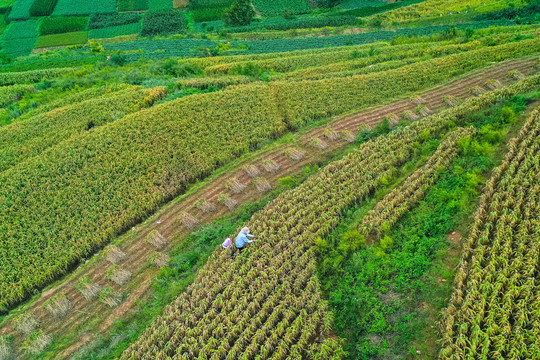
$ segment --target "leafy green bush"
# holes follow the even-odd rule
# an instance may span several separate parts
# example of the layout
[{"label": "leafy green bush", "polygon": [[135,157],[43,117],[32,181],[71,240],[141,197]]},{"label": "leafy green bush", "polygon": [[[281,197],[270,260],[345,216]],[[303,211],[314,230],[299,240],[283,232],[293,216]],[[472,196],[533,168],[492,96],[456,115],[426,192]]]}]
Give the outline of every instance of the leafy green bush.
[{"label": "leafy green bush", "polygon": [[48,17],[41,20],[39,27],[39,35],[46,35],[66,33],[78,31],[82,31],[86,29],[88,21],[88,17],[56,17],[52,18]]},{"label": "leafy green bush", "polygon": [[81,44],[85,44],[88,40],[88,31],[80,31],[78,32],[73,32],[69,33],[40,36],[37,41],[36,46],[38,48],[70,45]]},{"label": "leafy green bush", "polygon": [[182,12],[177,10],[159,10],[161,11],[148,12],[144,15],[143,19],[141,35],[146,36],[152,36],[160,34],[182,33],[187,30],[187,22]]},{"label": "leafy green bush", "polygon": [[148,0],[118,0],[118,11],[133,11],[148,10]]},{"label": "leafy green bush", "polygon": [[252,20],[255,15],[255,11],[253,10],[252,5],[250,0],[235,0],[231,7],[224,12],[223,19],[226,24],[230,26],[237,26],[248,25]]},{"label": "leafy green bush", "polygon": [[29,12],[30,16],[34,17],[43,16],[49,16],[52,12],[56,4],[56,0],[34,0],[33,4],[32,5],[29,10]]}]

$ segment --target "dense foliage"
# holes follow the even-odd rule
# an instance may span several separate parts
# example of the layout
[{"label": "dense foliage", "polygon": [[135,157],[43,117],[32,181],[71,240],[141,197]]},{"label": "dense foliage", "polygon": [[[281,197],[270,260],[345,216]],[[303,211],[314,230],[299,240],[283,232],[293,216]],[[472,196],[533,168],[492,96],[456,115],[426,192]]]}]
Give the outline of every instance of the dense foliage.
[{"label": "dense foliage", "polygon": [[5,53],[13,57],[24,56],[31,53],[35,45],[38,33],[37,31],[38,21],[34,20],[29,20],[22,22],[12,22],[3,33],[0,41],[0,45],[3,53]]},{"label": "dense foliage", "polygon": [[189,7],[193,16],[194,20],[199,22],[206,21],[218,20],[222,19],[223,14],[227,8],[229,8],[233,2],[233,0],[194,0],[189,2]]},{"label": "dense foliage", "polygon": [[160,34],[181,33],[185,32],[187,28],[187,22],[182,12],[177,10],[163,10],[159,11],[148,12],[144,15],[142,25],[141,35],[146,36],[152,36]]},{"label": "dense foliage", "polygon": [[86,30],[88,22],[88,17],[48,17],[40,20],[39,31],[40,35],[59,34],[65,33]]},{"label": "dense foliage", "polygon": [[223,19],[228,26],[237,26],[248,25],[252,20],[255,15],[255,12],[252,7],[250,0],[235,0],[231,6],[231,7],[224,11]]},{"label": "dense foliage", "polygon": [[34,17],[41,16],[49,16],[52,12],[56,4],[56,0],[34,0],[33,4],[32,5],[29,10],[30,16]]},{"label": "dense foliage", "polygon": [[522,128],[518,137],[509,143],[509,151],[502,165],[497,168],[486,185],[468,237],[464,245],[462,256],[455,280],[455,288],[443,321],[443,347],[439,355],[440,359],[483,358],[490,356],[501,359],[516,358],[536,358],[539,354],[538,340],[540,333],[536,296],[539,290],[535,277],[538,267],[538,235],[540,228],[540,208],[537,200],[540,188],[538,182],[540,170],[538,154],[540,147],[540,128],[539,113],[535,110]]},{"label": "dense foliage", "polygon": [[68,74],[75,70],[71,68],[65,68],[63,69],[51,69],[37,70],[18,72],[12,72],[0,73],[0,86],[17,84],[20,83],[35,83],[45,79],[56,77],[64,74]]},{"label": "dense foliage", "polygon": [[35,0],[17,0],[11,10],[9,14],[8,19],[12,21],[17,20],[25,20],[30,18],[30,9],[34,1]]}]

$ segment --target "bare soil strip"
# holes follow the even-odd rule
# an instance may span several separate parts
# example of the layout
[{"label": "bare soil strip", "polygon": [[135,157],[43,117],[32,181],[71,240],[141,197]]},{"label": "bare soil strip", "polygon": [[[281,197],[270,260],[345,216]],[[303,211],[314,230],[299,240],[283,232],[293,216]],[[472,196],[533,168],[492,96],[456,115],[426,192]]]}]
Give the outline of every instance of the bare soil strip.
[{"label": "bare soil strip", "polygon": [[[262,152],[256,156],[243,162],[209,182],[193,193],[178,201],[173,201],[162,208],[159,212],[124,236],[117,246],[129,256],[119,266],[133,274],[131,281],[121,287],[105,278],[105,273],[111,265],[106,259],[105,250],[98,253],[91,263],[82,266],[62,281],[43,292],[40,298],[27,306],[25,312],[30,313],[39,321],[41,330],[54,337],[78,331],[78,340],[55,358],[67,358],[75,353],[78,348],[86,344],[98,335],[106,333],[114,321],[128,316],[137,311],[136,300],[145,295],[159,269],[148,265],[150,255],[157,250],[144,240],[151,231],[156,230],[169,241],[169,245],[162,251],[167,253],[176,247],[191,230],[183,224],[182,215],[187,213],[196,217],[201,224],[208,223],[229,212],[228,208],[218,202],[218,197],[222,194],[229,194],[240,205],[255,201],[261,197],[254,185],[254,180],[242,169],[247,165],[255,165],[273,187],[280,178],[297,173],[307,165],[321,160],[349,144],[342,137],[343,131],[349,131],[356,136],[360,125],[374,126],[390,114],[400,115],[407,110],[414,111],[418,105],[409,99],[404,99],[382,106],[370,108],[352,115],[333,120],[325,125],[296,136],[297,141],[306,155],[303,160],[295,161],[289,158],[285,153],[290,144],[281,145]],[[433,111],[437,111],[445,107],[442,100],[448,96],[464,99],[473,96],[469,91],[473,87],[483,85],[487,80],[496,79],[505,85],[515,81],[507,77],[509,71],[518,70],[525,74],[533,73],[535,59],[525,59],[506,62],[489,67],[419,94],[423,100],[426,107]],[[99,297],[91,301],[85,300],[76,288],[79,278],[87,276],[103,288],[109,286],[121,292],[129,291],[128,297],[118,308],[112,308],[99,301]],[[73,308],[65,318],[56,320],[43,307],[44,303],[57,293],[64,293],[73,304]],[[25,339],[13,327],[11,321],[4,321],[0,328],[0,334],[13,334],[15,348],[19,349]],[[227,190],[225,185],[232,177],[248,187],[240,194],[234,194]],[[195,207],[195,203],[201,199],[205,199],[216,205],[216,212],[205,213]],[[264,171],[264,165],[267,160],[272,160],[279,164],[279,170],[273,173]],[[317,138],[323,140],[327,146],[322,150],[312,146],[311,142]],[[341,136],[336,140],[329,139],[325,134],[329,128]],[[99,323],[91,333],[79,331],[87,327],[89,323]]]}]

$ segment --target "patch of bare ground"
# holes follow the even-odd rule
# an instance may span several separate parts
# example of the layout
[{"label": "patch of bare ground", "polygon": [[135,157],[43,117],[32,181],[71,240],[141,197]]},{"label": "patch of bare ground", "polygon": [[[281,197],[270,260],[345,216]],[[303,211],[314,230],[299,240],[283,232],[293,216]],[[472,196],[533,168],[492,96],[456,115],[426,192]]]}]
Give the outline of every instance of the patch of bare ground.
[{"label": "patch of bare ground", "polygon": [[[374,126],[389,114],[399,114],[407,110],[414,110],[417,105],[408,99],[403,99],[381,106],[371,108],[352,115],[336,119],[325,125],[297,136],[300,150],[304,149],[305,157],[295,161],[286,154],[290,144],[274,147],[238,164],[232,169],[220,175],[180,201],[173,201],[166,205],[152,217],[124,235],[122,240],[114,246],[126,254],[126,258],[118,261],[116,265],[133,274],[129,283],[120,285],[106,279],[105,273],[113,264],[107,261],[106,249],[98,254],[90,263],[84,264],[70,276],[43,292],[40,298],[29,305],[25,311],[34,314],[44,332],[55,337],[77,334],[75,341],[59,351],[55,359],[68,358],[98,335],[107,333],[115,320],[125,318],[137,310],[137,299],[147,295],[157,271],[156,266],[148,266],[156,249],[147,239],[149,234],[157,232],[167,241],[167,247],[159,251],[165,255],[176,248],[185,236],[192,230],[192,226],[186,226],[184,219],[187,214],[197,218],[197,224],[205,224],[232,211],[220,201],[227,194],[238,206],[260,199],[262,195],[255,185],[255,180],[244,170],[252,165],[257,167],[270,186],[275,186],[280,178],[297,173],[308,164],[316,163],[348,145],[347,137],[356,136],[360,125]],[[535,60],[517,60],[499,64],[419,94],[429,109],[437,111],[445,107],[442,100],[449,95],[464,99],[471,96],[468,90],[472,87],[481,85],[490,79],[497,79],[505,85],[516,80],[507,77],[509,70],[517,70],[524,74],[530,73]],[[86,278],[103,288],[109,287],[120,293],[128,293],[126,300],[116,307],[106,305],[97,298],[91,301],[85,300],[77,288],[79,281]],[[74,307],[62,321],[57,321],[44,309],[43,304],[59,292],[65,294]],[[15,349],[20,349],[25,338],[14,330],[11,321],[7,320],[0,326],[0,334],[13,334]],[[235,195],[226,186],[227,182],[234,178],[247,187],[241,192]],[[323,149],[313,148],[310,144],[316,138],[325,140],[327,146]],[[214,210],[206,212],[199,206],[201,199],[216,206]],[[23,353],[18,353],[18,358],[24,358]],[[270,160],[273,164],[272,168],[267,167]]]}]

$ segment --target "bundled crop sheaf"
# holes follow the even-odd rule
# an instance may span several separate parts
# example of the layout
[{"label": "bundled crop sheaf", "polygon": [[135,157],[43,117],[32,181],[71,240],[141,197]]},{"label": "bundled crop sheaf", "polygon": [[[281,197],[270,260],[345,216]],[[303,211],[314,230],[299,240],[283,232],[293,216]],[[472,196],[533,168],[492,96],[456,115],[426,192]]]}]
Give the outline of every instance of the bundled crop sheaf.
[{"label": "bundled crop sheaf", "polygon": [[[0,223],[5,229],[0,236],[0,309],[25,298],[36,289],[50,283],[83,257],[106,245],[113,237],[130,228],[166,201],[185,190],[189,184],[208,175],[219,166],[249,151],[262,142],[325,117],[364,108],[407,92],[419,90],[502,58],[524,55],[538,51],[540,40],[533,39],[450,56],[382,73],[336,80],[303,81],[292,84],[278,82],[266,84],[256,83],[236,86],[222,91],[185,97],[128,115],[60,142],[38,155],[0,173]],[[538,77],[518,83],[522,90],[537,84]],[[497,89],[500,96],[512,90]]]},{"label": "bundled crop sheaf", "polygon": [[540,114],[537,109],[530,116],[517,137],[509,142],[509,150],[502,164],[494,170],[491,178],[486,184],[467,239],[464,244],[462,255],[455,279],[455,288],[444,314],[441,329],[443,335],[442,348],[439,354],[439,359],[488,358],[513,358],[532,359],[537,358],[539,353],[540,319],[538,311],[538,296],[540,288],[536,279],[540,257],[540,244],[538,237],[540,230],[540,156]]},{"label": "bundled crop sheaf", "polygon": [[[390,174],[412,156],[416,147],[425,140],[425,133],[439,133],[464,120],[467,115],[500,98],[524,89],[524,83],[477,97],[459,106],[421,120],[407,127],[363,144],[343,158],[328,165],[316,176],[310,177],[296,189],[283,193],[260,212],[256,213],[247,225],[259,238],[244,255],[231,259],[228,253],[218,249],[200,271],[193,284],[164,310],[143,335],[122,354],[121,359],[177,358],[181,359],[206,358],[227,359],[248,358],[288,359],[293,358],[320,359],[340,359],[343,355],[340,343],[331,337],[332,330],[331,315],[323,298],[316,275],[315,239],[328,233],[340,222],[340,215],[348,206],[363,199],[379,185],[381,179]],[[538,77],[532,83],[540,81]]]}]

